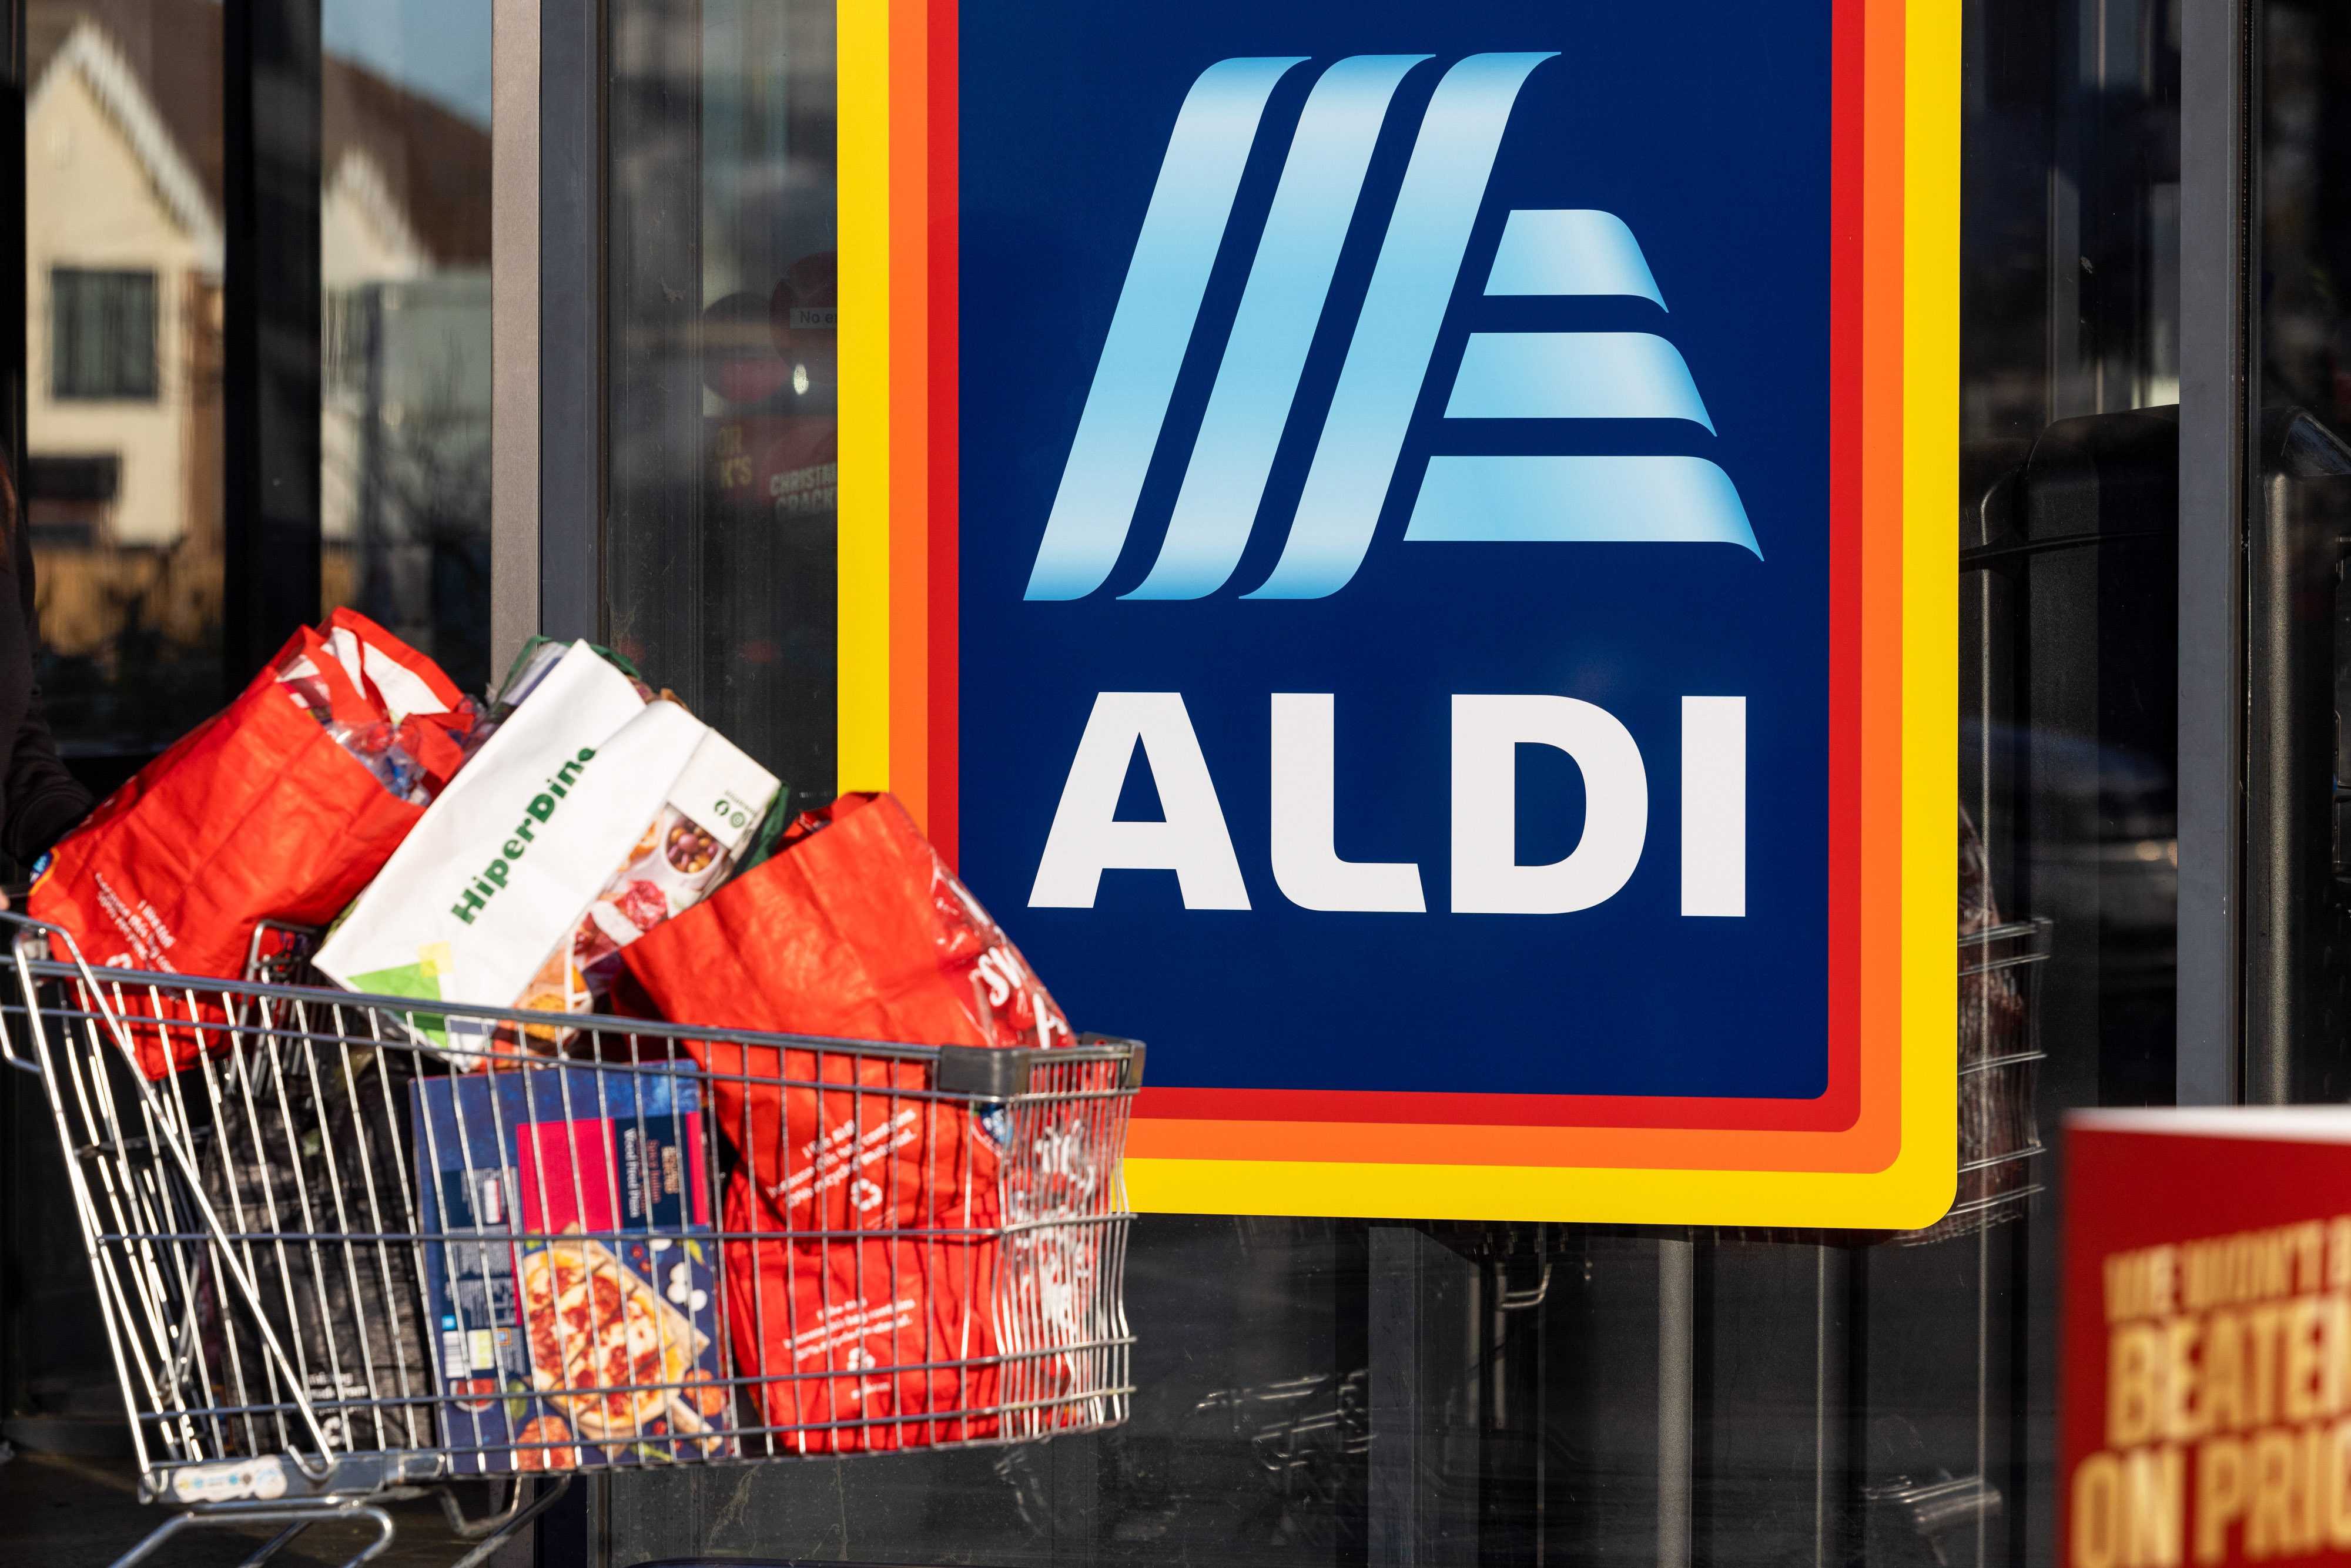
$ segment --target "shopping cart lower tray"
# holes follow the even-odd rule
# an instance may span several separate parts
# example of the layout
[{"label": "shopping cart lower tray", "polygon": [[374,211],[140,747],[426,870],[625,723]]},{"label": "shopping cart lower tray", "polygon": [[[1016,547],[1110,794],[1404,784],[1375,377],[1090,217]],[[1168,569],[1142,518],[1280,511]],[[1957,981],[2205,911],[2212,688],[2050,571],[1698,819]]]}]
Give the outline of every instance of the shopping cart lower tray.
[{"label": "shopping cart lower tray", "polygon": [[[443,1506],[479,1562],[585,1469],[730,1463],[1029,1440],[1123,1421],[1131,1391],[1123,1281],[1128,1221],[1120,1156],[1144,1054],[1134,1042],[1090,1038],[1055,1050],[990,1051],[763,1035],[614,1018],[465,1008],[303,986],[299,934],[265,932],[245,982],[89,967],[57,928],[0,915],[14,939],[7,1061],[41,1079],[55,1121],[149,1500],[183,1507],[121,1563],[128,1565],[193,1523],[282,1523],[256,1563],[312,1523],[340,1516],[373,1522],[372,1557],[393,1531],[379,1503],[462,1477],[510,1479],[503,1512],[467,1520],[444,1486]],[[196,1064],[157,1081],[141,1076],[141,1058]]]}]

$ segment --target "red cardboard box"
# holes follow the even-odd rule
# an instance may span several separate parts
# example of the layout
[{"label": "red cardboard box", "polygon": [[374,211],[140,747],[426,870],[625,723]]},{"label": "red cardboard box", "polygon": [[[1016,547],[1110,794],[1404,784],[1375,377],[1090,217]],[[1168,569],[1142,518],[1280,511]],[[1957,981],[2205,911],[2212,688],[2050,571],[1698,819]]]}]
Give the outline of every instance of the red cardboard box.
[{"label": "red cardboard box", "polygon": [[2060,1556],[2068,1568],[2202,1568],[2286,1559],[2351,1561],[2351,1106],[2103,1110],[2069,1115],[2061,1410]]}]

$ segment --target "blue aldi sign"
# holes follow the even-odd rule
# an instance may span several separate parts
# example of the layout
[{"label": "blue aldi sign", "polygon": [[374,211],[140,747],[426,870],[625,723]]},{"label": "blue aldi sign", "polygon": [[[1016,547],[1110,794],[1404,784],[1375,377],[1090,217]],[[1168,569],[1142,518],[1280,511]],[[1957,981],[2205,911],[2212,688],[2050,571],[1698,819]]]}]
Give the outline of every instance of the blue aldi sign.
[{"label": "blue aldi sign", "polygon": [[[1898,279],[1924,187],[1916,80],[1949,30],[1943,9],[1865,1],[1895,27],[1894,54],[1870,55],[1864,4],[1645,6],[969,0],[928,5],[933,112],[950,115],[953,190],[952,371],[932,393],[951,410],[956,577],[951,612],[960,862],[1081,1025],[1135,1035],[1153,1046],[1132,1171],[1144,1202],[1180,1207],[1726,1218],[1752,1171],[1900,1171],[1907,1186],[1771,1200],[1794,1223],[1930,1218],[1949,1193],[1949,1134],[1900,1121],[1903,1062],[1949,1065],[1949,1016],[1919,1036],[1903,920],[1934,895],[1898,852],[1925,797],[1900,798],[1904,734],[1951,727],[1904,621],[1905,460],[1924,406],[1901,370],[1946,299]],[[1770,1134],[1696,1186],[1635,1178]],[[1873,884],[1862,837],[1879,805],[1898,823]],[[1872,578],[1868,541],[1882,535],[1896,568]],[[1870,1014],[1873,962],[1896,998]],[[1949,896],[1934,948],[1950,967]],[[1894,303],[1871,315],[1871,267]],[[1874,145],[1896,172],[1870,183]]]}]

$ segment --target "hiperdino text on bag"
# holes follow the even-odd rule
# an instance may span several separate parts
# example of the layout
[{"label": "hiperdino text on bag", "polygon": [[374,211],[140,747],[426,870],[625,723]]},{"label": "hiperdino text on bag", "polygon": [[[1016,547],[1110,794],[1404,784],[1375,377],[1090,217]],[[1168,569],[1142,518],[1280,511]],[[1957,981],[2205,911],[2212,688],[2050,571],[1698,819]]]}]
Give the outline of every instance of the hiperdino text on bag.
[{"label": "hiperdino text on bag", "polygon": [[[643,704],[631,682],[585,644],[575,645],[484,747],[365,892],[318,956],[320,970],[359,991],[498,1006],[508,1005],[557,942],[568,935],[606,876],[665,798],[707,728],[674,703]],[[416,1026],[438,1044],[463,1046],[440,1019],[419,1017]]]},{"label": "hiperdino text on bag", "polygon": [[592,747],[582,746],[575,756],[562,760],[546,780],[544,790],[530,797],[511,835],[476,878],[461,873],[458,898],[451,904],[451,915],[470,925],[476,913],[486,908],[486,901],[505,887],[512,875],[512,869],[536,841],[536,828],[546,825],[596,752]]}]

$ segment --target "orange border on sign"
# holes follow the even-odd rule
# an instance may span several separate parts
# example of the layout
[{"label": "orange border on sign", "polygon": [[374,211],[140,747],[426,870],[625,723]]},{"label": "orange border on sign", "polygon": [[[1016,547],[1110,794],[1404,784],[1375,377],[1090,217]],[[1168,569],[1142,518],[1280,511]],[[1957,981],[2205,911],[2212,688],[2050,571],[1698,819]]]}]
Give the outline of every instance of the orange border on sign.
[{"label": "orange border on sign", "polygon": [[[1848,751],[1833,737],[1834,889],[1852,887],[1831,942],[1832,1009],[1857,1037],[1854,1120],[1844,1128],[1608,1125],[1136,1116],[1128,1141],[1128,1177],[1140,1207],[1200,1212],[1355,1214],[1875,1227],[1923,1225],[1947,1207],[1954,1182],[1956,695],[1957,243],[1959,33],[1957,0],[1837,0],[1837,66],[1840,136],[1838,220],[1858,229],[1837,236],[1838,356],[1853,365],[1836,402],[1834,509],[1853,528],[1833,635],[1846,639]],[[841,0],[841,789],[894,788],[952,859],[956,840],[955,0]],[[879,419],[888,427],[852,441],[852,421]]]}]

